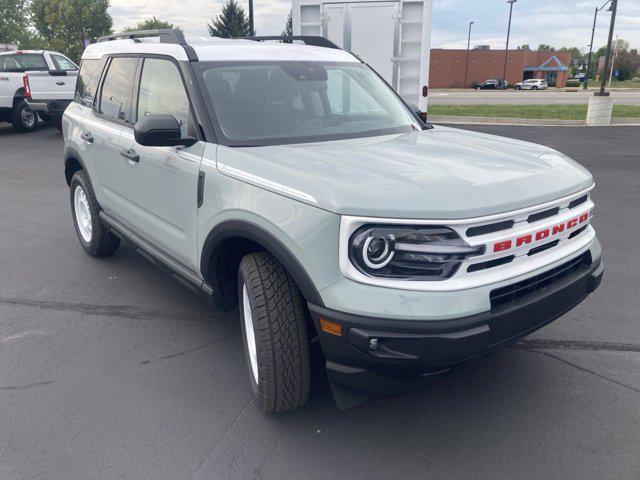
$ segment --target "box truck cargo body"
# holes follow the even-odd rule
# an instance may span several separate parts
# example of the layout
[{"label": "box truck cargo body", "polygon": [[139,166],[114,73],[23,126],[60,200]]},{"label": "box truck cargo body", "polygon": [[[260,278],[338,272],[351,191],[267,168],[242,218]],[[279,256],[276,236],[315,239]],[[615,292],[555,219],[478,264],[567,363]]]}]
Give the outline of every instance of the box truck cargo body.
[{"label": "box truck cargo body", "polygon": [[375,69],[408,103],[418,106],[421,112],[426,112],[427,104],[432,7],[433,0],[415,1],[378,1],[330,3],[319,0],[293,0],[293,35],[320,35],[330,40],[339,46],[356,54]]}]

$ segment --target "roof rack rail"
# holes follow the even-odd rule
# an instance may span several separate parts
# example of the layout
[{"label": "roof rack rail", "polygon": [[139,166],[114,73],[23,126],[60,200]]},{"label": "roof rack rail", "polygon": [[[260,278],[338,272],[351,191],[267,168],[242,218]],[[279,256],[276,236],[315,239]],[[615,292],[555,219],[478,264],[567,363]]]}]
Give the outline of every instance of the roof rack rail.
[{"label": "roof rack rail", "polygon": [[198,61],[198,58],[193,48],[187,43],[183,33],[180,29],[155,29],[153,30],[143,30],[124,32],[116,34],[103,36],[98,38],[97,42],[103,42],[124,39],[130,39],[135,41],[141,38],[155,37],[159,37],[160,43],[176,44],[183,47],[188,57],[189,61]]},{"label": "roof rack rail", "polygon": [[307,45],[314,46],[336,49],[341,49],[340,47],[326,38],[319,36],[301,36],[277,35],[275,36],[256,36],[240,37],[243,39],[255,41],[272,41],[276,40],[282,43],[290,43],[293,41],[301,41]]}]

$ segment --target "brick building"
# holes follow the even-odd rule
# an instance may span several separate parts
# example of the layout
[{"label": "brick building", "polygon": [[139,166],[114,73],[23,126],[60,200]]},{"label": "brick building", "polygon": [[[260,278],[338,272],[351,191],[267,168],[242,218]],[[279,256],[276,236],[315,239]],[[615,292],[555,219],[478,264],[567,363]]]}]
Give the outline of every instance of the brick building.
[{"label": "brick building", "polygon": [[[571,65],[571,52],[542,52],[523,50],[509,50],[507,64],[506,80],[512,85],[526,79],[533,78],[546,78],[550,86],[564,87],[567,77],[568,66]],[[465,66],[467,50],[431,49],[429,87],[434,88],[462,88],[464,83]],[[501,79],[503,75],[505,50],[469,50],[469,56],[467,80],[467,87],[471,87],[474,82],[481,82],[488,79]]]}]

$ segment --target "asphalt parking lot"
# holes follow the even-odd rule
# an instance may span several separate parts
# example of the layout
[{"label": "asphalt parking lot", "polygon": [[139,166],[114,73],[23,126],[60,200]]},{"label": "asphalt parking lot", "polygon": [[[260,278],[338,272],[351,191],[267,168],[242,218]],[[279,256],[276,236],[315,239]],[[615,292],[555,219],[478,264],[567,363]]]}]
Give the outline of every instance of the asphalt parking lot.
[{"label": "asphalt parking lot", "polygon": [[640,257],[638,247],[640,216],[640,128],[473,126],[477,130],[538,142],[561,150],[589,168],[596,178],[594,223],[604,248],[605,278],[600,289],[578,307],[522,343],[455,370],[427,388],[398,398],[373,400],[346,411],[336,409],[324,377],[317,375],[309,404],[302,410],[266,417],[254,406],[244,366],[239,324],[234,314],[224,314],[126,247],[109,259],[91,258],[79,247],[71,221],[68,192],[63,173],[61,136],[51,127],[27,135],[0,127],[0,479],[305,479],[478,478],[631,479],[640,477]]}]

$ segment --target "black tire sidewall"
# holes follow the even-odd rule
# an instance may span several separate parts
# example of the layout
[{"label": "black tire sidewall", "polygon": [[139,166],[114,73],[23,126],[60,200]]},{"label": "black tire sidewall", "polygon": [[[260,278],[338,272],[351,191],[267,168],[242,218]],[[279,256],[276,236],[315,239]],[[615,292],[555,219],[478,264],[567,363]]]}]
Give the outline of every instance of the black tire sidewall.
[{"label": "black tire sidewall", "polygon": [[25,100],[17,101],[14,106],[13,119],[12,123],[13,123],[15,129],[21,132],[28,132],[33,131],[37,128],[38,124],[38,118],[37,113],[31,110],[34,117],[34,122],[32,126],[25,125],[22,119],[22,111],[25,109],[30,109],[30,108]]}]

